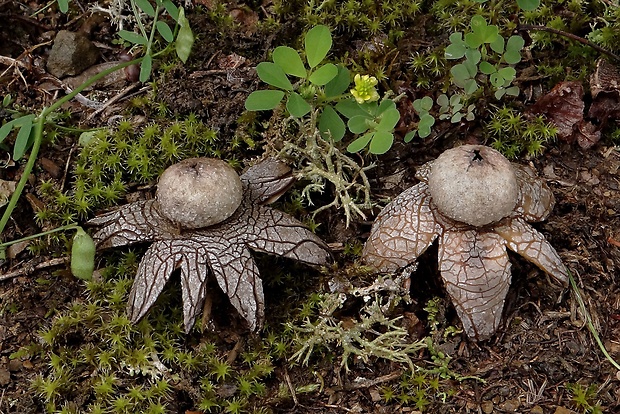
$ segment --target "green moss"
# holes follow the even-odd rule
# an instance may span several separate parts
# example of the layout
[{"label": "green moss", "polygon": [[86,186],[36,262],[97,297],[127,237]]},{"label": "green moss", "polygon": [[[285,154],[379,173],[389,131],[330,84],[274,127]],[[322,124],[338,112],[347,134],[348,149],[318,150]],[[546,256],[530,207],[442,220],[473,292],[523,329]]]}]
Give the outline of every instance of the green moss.
[{"label": "green moss", "polygon": [[142,128],[135,128],[129,121],[121,121],[117,128],[100,130],[94,133],[89,141],[81,150],[70,178],[70,190],[60,191],[53,181],[42,181],[39,191],[47,206],[37,214],[36,218],[39,223],[49,222],[67,224],[88,218],[96,210],[113,206],[120,201],[131,186],[153,183],[166,167],[182,159],[199,156],[219,156],[230,154],[227,144],[218,142],[217,133],[191,115],[187,119],[163,124],[149,124]]},{"label": "green moss", "polygon": [[494,111],[485,126],[485,134],[492,147],[499,151],[510,160],[522,156],[529,158],[535,157],[541,155],[544,151],[546,143],[555,140],[557,133],[557,128],[546,120],[542,115],[528,118],[518,111],[504,106]]},{"label": "green moss", "polygon": [[404,35],[403,29],[414,23],[414,18],[421,12],[422,2],[417,0],[387,0],[379,3],[373,0],[317,1],[313,0],[307,1],[291,1],[275,0],[273,4],[273,9],[281,21],[286,21],[293,17],[299,19],[307,28],[321,24],[325,25],[340,33],[347,33],[354,36],[369,39],[381,33],[386,34],[391,41],[395,41]]}]

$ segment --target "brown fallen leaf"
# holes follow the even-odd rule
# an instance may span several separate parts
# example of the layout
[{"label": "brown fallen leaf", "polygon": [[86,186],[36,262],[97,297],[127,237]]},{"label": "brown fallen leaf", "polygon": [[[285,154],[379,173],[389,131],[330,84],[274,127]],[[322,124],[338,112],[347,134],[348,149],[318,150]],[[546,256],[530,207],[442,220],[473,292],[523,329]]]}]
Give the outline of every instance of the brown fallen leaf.
[{"label": "brown fallen leaf", "polygon": [[588,111],[588,117],[596,121],[599,126],[598,129],[601,130],[606,126],[608,122],[620,119],[620,72],[619,68],[603,59],[598,59],[595,71],[590,78],[590,85],[593,101]]},{"label": "brown fallen leaf", "polygon": [[537,114],[543,114],[557,126],[558,130],[558,138],[568,141],[572,141],[575,126],[583,120],[583,114],[585,106],[583,99],[584,91],[581,83],[573,81],[559,83],[547,94],[543,96],[533,105],[529,109],[530,112]]},{"label": "brown fallen leaf", "polygon": [[15,181],[11,181],[1,180],[0,178],[0,207],[1,207],[8,203],[10,197],[13,193],[15,190],[16,186],[16,182]]},{"label": "brown fallen leaf", "polygon": [[529,112],[536,114],[543,114],[558,128],[558,138],[570,142],[577,141],[580,146],[585,149],[589,148],[600,140],[600,129],[589,121],[584,119],[585,104],[583,99],[584,91],[582,84],[576,81],[559,82],[550,92],[542,97],[533,105],[529,108]]}]

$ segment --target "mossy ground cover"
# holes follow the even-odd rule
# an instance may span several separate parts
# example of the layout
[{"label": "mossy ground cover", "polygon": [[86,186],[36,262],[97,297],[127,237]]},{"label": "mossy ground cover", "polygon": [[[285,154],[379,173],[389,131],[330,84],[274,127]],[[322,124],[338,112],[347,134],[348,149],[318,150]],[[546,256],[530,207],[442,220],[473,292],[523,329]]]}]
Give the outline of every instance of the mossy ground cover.
[{"label": "mossy ground cover", "polygon": [[[386,201],[415,182],[413,169],[458,143],[487,143],[518,162],[530,162],[553,188],[557,203],[551,218],[537,226],[553,244],[576,277],[595,326],[612,357],[620,360],[620,212],[618,123],[608,121],[598,144],[586,150],[558,138],[553,125],[544,115],[528,116],[526,108],[561,81],[579,81],[587,86],[601,52],[567,36],[542,30],[519,30],[519,25],[542,26],[577,36],[618,55],[619,51],[620,7],[609,1],[544,2],[533,11],[520,10],[514,1],[348,1],[198,2],[186,12],[197,40],[186,65],[166,56],[156,59],[151,80],[138,93],[108,108],[104,116],[90,116],[93,110],[71,102],[53,121],[62,127],[101,128],[83,135],[48,123],[40,157],[13,218],[2,235],[3,242],[86,219],[106,209],[152,195],[158,175],[171,163],[193,156],[220,156],[240,171],[260,155],[279,155],[300,171],[298,185],[276,205],[307,223],[335,249],[336,261],[329,269],[314,269],[266,256],[258,257],[266,295],[266,329],[252,334],[214,286],[211,320],[199,322],[190,334],[183,333],[179,291],[172,282],[147,317],[134,326],[125,315],[126,300],[143,247],[99,253],[93,282],[73,279],[62,259],[70,252],[71,235],[60,233],[32,242],[3,263],[2,271],[16,274],[0,283],[0,413],[126,413],[427,412],[431,413],[492,412],[552,413],[564,408],[586,413],[620,411],[620,376],[599,350],[571,291],[553,287],[535,267],[513,256],[513,281],[504,312],[504,324],[494,338],[478,345],[465,338],[437,275],[436,247],[425,253],[410,280],[397,274],[394,285],[360,265],[359,254],[373,218]],[[391,149],[381,156],[345,151],[353,136],[345,136],[341,146],[326,146],[310,120],[294,121],[283,108],[262,112],[245,112],[244,101],[252,91],[267,88],[252,70],[278,46],[289,46],[303,53],[303,35],[316,24],[329,26],[334,42],[327,61],[376,78],[379,93],[391,92],[400,114]],[[526,42],[509,87],[517,86],[520,94],[496,96],[497,87],[483,71],[461,80],[475,79],[479,89],[466,94],[451,68],[466,61],[445,58],[454,32],[470,33],[474,15],[479,15],[505,39],[518,34]],[[0,27],[0,55],[16,59],[29,46],[29,57],[45,57],[45,48],[35,48],[46,30],[90,28],[92,39],[109,46],[107,58],[122,47],[109,20],[91,21],[72,2],[67,16],[50,7],[30,18],[20,7],[2,5],[16,23],[11,32]],[[0,114],[7,121],[15,110],[34,114],[55,99],[43,87],[41,73],[19,66],[1,76],[0,90],[14,99]],[[365,173],[371,201],[358,215],[345,216],[336,184],[354,183],[350,195],[363,206],[365,184],[358,171]],[[508,66],[502,54],[484,44],[475,47],[484,61],[501,69]],[[316,160],[352,160],[361,168],[321,169]],[[403,142],[407,132],[417,128],[426,112],[430,134]],[[22,160],[1,169],[2,180],[19,179]],[[107,96],[95,89],[91,98]]]}]

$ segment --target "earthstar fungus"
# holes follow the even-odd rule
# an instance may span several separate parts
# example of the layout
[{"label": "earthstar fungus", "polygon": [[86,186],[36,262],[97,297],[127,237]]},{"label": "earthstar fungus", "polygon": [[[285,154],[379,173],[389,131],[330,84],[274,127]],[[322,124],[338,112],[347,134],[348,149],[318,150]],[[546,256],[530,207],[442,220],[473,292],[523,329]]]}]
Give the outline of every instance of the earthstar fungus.
[{"label": "earthstar fungus", "polygon": [[199,158],[185,160],[170,167],[162,174],[155,199],[131,203],[117,210],[92,219],[88,224],[102,227],[93,236],[98,248],[110,248],[144,242],[153,242],[141,260],[130,294],[127,308],[130,319],[135,322],[142,318],[156,301],[174,270],[180,268],[185,330],[189,332],[201,311],[205,299],[208,275],[212,274],[232,304],[245,319],[252,331],[262,327],[264,320],[264,297],[261,279],[250,250],[282,256],[313,265],[324,265],[330,260],[330,253],[325,243],[291,216],[265,205],[274,201],[290,187],[294,180],[287,165],[270,158],[251,167],[239,177],[224,161]]},{"label": "earthstar fungus", "polygon": [[465,145],[444,152],[437,159],[422,166],[415,176],[422,181],[402,193],[386,206],[377,217],[363,251],[362,258],[369,265],[383,272],[393,272],[414,262],[435,240],[439,238],[439,266],[442,278],[468,336],[475,340],[483,340],[493,335],[500,323],[504,303],[510,284],[510,264],[506,248],[516,252],[537,266],[563,285],[567,285],[567,271],[555,249],[545,240],[544,236],[527,223],[546,219],[555,205],[552,192],[530,167],[511,163],[491,147],[476,145]]}]

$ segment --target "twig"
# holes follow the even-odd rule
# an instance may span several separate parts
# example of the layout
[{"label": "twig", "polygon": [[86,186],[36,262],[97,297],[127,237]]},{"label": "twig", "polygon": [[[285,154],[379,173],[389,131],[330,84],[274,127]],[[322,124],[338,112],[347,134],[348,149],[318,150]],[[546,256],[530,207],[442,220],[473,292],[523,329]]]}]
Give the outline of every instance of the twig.
[{"label": "twig", "polygon": [[40,270],[46,268],[60,265],[64,263],[69,260],[69,257],[63,257],[59,258],[55,258],[38,264],[32,267],[28,266],[25,266],[17,270],[8,273],[0,274],[0,281],[6,280],[26,274],[31,272],[34,270]]},{"label": "twig", "polygon": [[591,317],[590,313],[585,304],[580,291],[572,274],[567,267],[567,271],[569,278],[570,285],[572,289],[581,311],[585,319],[586,325],[588,329],[592,335],[599,348],[605,357],[616,369],[620,371],[620,364],[614,360],[608,352],[599,335],[595,327]]},{"label": "twig", "polygon": [[292,397],[295,407],[299,405],[299,402],[297,398],[295,390],[293,386],[287,369],[284,366],[284,377]]},{"label": "twig", "polygon": [[104,102],[104,103],[87,117],[87,120],[91,120],[105,110],[106,108],[115,103],[140,86],[140,83],[137,82],[130,85],[122,90],[117,94],[113,97]]},{"label": "twig", "polygon": [[555,34],[566,37],[588,46],[594,49],[600,53],[607,55],[615,60],[620,62],[620,57],[612,52],[584,38],[571,33],[541,25],[534,25],[522,24],[516,29],[519,31],[526,31],[530,30],[543,31]]},{"label": "twig", "polygon": [[372,387],[382,383],[391,381],[401,376],[403,372],[399,371],[396,371],[389,374],[384,375],[377,378],[372,379],[360,378],[356,378],[353,384],[348,384],[341,389],[346,390],[353,390]]}]

